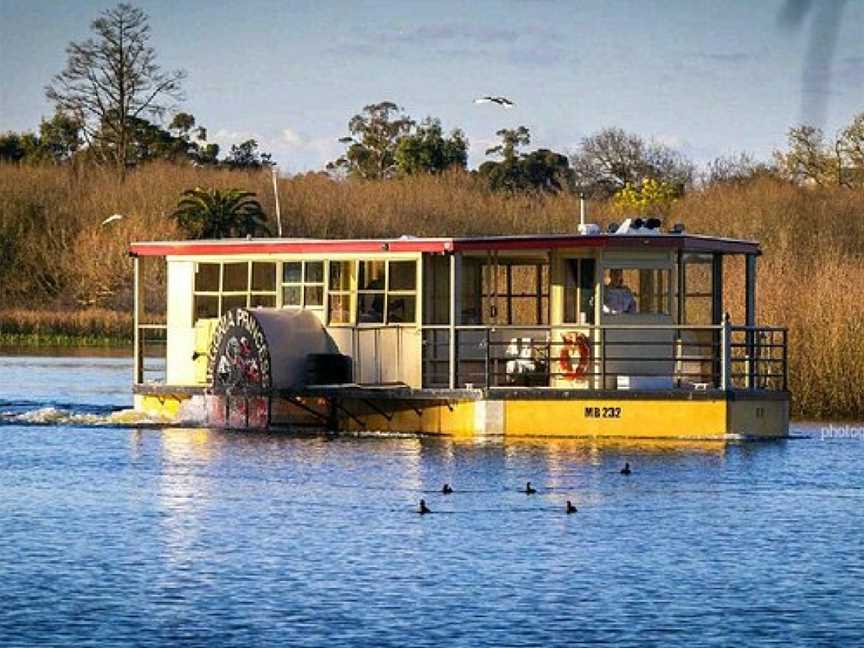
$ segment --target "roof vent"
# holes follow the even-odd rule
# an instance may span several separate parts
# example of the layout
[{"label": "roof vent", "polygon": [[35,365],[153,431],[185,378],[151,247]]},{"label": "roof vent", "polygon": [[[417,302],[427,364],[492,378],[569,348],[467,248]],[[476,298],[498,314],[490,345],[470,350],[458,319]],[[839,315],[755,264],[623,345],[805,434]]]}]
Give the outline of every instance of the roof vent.
[{"label": "roof vent", "polygon": [[676,234],[683,234],[685,231],[685,227],[683,223],[676,223],[672,228],[669,233]]}]

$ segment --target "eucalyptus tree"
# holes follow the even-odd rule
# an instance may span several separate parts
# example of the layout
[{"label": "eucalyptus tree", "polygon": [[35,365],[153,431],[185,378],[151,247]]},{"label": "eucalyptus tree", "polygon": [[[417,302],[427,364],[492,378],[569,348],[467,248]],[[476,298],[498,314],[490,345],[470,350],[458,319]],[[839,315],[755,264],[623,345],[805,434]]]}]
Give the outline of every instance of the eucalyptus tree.
[{"label": "eucalyptus tree", "polygon": [[328,170],[341,171],[352,177],[367,179],[381,179],[391,177],[397,173],[397,150],[400,140],[411,132],[415,122],[404,113],[400,107],[392,102],[384,101],[379,103],[365,106],[362,112],[351,118],[348,125],[350,135],[339,139],[341,143],[348,145],[346,152],[339,158],[327,165]]},{"label": "eucalyptus tree", "polygon": [[123,176],[134,157],[133,132],[141,120],[161,120],[174,103],[182,98],[181,82],[186,77],[182,70],[165,72],[156,64],[156,52],[149,44],[151,33],[145,11],[122,2],[115,7],[104,11],[91,24],[92,37],[80,42],[71,42],[66,50],[68,56],[66,66],[46,88],[46,97],[55,104],[57,109],[77,119],[82,126],[84,136],[90,148],[103,160],[115,164]]}]

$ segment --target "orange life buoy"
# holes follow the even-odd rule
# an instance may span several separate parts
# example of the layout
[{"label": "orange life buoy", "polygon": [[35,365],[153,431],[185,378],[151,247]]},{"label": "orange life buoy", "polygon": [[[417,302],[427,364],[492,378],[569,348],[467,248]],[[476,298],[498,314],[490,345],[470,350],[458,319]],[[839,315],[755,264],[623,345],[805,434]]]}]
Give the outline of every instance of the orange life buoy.
[{"label": "orange life buoy", "polygon": [[[575,380],[583,378],[588,368],[591,356],[591,346],[589,340],[584,334],[573,332],[562,334],[563,345],[559,357],[559,362],[563,377],[568,380]],[[578,358],[574,358],[574,352],[578,354]]]}]

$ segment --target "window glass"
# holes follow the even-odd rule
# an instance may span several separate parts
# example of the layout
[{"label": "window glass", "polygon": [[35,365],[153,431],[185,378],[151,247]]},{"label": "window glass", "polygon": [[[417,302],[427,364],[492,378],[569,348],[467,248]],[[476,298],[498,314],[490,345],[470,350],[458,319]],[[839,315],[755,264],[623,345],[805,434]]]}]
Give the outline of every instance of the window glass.
[{"label": "window glass", "polygon": [[351,322],[351,317],[350,304],[351,306],[350,294],[333,294],[331,293],[329,297],[329,306],[328,321],[333,324],[346,324]]},{"label": "window glass", "polygon": [[360,293],[358,296],[358,322],[363,323],[384,323],[384,293]]},{"label": "window glass", "polygon": [[267,262],[252,262],[252,291],[259,291],[275,292],[276,288],[276,264]]},{"label": "window glass", "polygon": [[305,283],[323,283],[324,279],[324,265],[323,261],[305,262]]},{"label": "window glass", "polygon": [[283,283],[300,283],[302,280],[302,262],[285,262],[283,265]]},{"label": "window glass", "polygon": [[392,261],[389,265],[389,282],[388,291],[416,291],[416,263],[413,261]]},{"label": "window glass", "polygon": [[283,286],[283,306],[302,306],[302,299],[301,286],[297,285],[298,286]]},{"label": "window glass", "polygon": [[359,267],[358,290],[378,290],[383,291],[385,288],[385,261],[360,261]]},{"label": "window glass", "polygon": [[329,287],[331,291],[351,291],[351,276],[353,263],[350,261],[339,261],[337,262],[330,262],[330,266]]},{"label": "window glass", "polygon": [[244,262],[242,263],[225,263],[223,269],[223,279],[222,292],[244,292],[248,290],[248,263]]},{"label": "window glass", "polygon": [[250,307],[261,307],[272,308],[276,306],[276,299],[275,294],[252,294],[250,297]]},{"label": "window glass", "polygon": [[219,284],[220,264],[216,263],[198,263],[193,290],[201,292],[219,292]]},{"label": "window glass", "polygon": [[318,286],[306,286],[304,292],[305,306],[308,307],[323,306],[323,302],[324,294],[323,285]]},{"label": "window glass", "polygon": [[223,314],[235,308],[246,308],[248,304],[247,301],[247,295],[222,295],[221,313]]},{"label": "window glass", "polygon": [[669,314],[668,303],[670,270],[660,269],[610,268],[605,271],[603,294],[604,295],[603,312],[609,314]]},{"label": "window glass", "polygon": [[416,297],[413,295],[388,295],[387,302],[387,319],[388,323],[414,323],[416,320]]},{"label": "window glass", "polygon": [[196,295],[194,299],[194,316],[195,320],[209,318],[219,318],[219,297],[215,295]]}]

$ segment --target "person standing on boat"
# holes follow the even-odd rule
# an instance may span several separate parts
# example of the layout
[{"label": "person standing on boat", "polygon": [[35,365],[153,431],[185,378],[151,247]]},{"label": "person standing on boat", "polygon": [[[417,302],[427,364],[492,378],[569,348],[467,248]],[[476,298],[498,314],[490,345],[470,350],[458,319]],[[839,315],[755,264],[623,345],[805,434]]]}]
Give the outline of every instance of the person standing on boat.
[{"label": "person standing on boat", "polygon": [[628,314],[637,312],[637,304],[632,292],[624,283],[624,277],[623,270],[619,268],[614,268],[609,270],[609,279],[604,292],[604,296],[603,313],[616,315],[626,313]]}]

